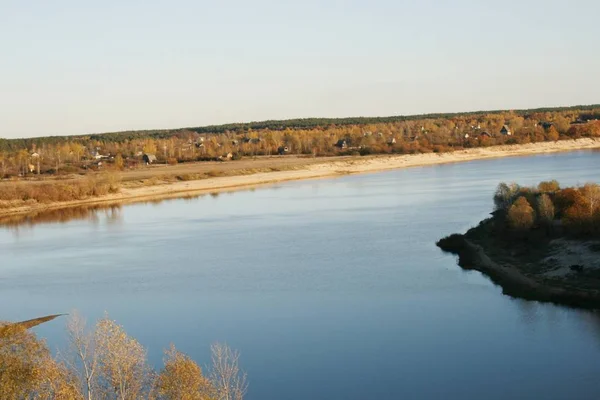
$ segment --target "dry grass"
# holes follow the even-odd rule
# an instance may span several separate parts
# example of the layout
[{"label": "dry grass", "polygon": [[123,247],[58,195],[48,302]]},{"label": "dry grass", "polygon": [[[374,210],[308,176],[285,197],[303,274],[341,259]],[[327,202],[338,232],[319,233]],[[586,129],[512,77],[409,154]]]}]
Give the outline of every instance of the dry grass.
[{"label": "dry grass", "polygon": [[116,174],[107,173],[100,175],[89,175],[82,179],[74,180],[67,182],[56,181],[38,182],[34,181],[26,182],[8,182],[0,184],[0,208],[9,208],[21,203],[46,203],[66,201],[80,200],[91,197],[95,197],[118,192],[120,188],[120,177]]}]

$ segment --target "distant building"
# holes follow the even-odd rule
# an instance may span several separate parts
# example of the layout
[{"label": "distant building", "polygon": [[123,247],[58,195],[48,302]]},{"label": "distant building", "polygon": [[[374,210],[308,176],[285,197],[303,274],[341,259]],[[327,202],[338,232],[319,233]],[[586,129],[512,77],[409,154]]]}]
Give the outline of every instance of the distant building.
[{"label": "distant building", "polygon": [[348,146],[348,144],[346,140],[345,139],[341,139],[336,142],[335,147],[338,147],[340,149],[346,149]]},{"label": "distant building", "polygon": [[396,144],[397,142],[395,137],[391,137],[388,141],[388,144],[391,145]]},{"label": "distant building", "polygon": [[502,129],[500,131],[501,134],[507,136],[511,136],[512,134],[511,130],[510,129],[507,125],[503,125]]},{"label": "distant building", "polygon": [[219,157],[218,160],[223,161],[227,160],[231,160],[233,158],[233,154],[230,152],[225,155]]},{"label": "distant building", "polygon": [[479,139],[490,138],[493,136],[489,133],[490,132],[484,131],[479,135]]},{"label": "distant building", "polygon": [[151,164],[157,161],[157,159],[155,155],[153,154],[144,154],[143,157],[143,161],[147,164]]},{"label": "distant building", "polygon": [[278,153],[279,155],[283,155],[289,152],[289,148],[286,146],[280,146],[278,149]]}]

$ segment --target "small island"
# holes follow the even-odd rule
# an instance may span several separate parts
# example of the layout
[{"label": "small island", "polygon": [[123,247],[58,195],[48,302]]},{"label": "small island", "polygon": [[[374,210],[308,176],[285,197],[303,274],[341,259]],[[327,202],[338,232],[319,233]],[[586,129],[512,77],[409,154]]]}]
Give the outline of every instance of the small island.
[{"label": "small island", "polygon": [[592,183],[577,187],[561,188],[557,181],[542,182],[536,187],[522,187],[516,184],[500,183],[494,196],[495,209],[491,216],[464,234],[453,234],[438,241],[437,245],[443,250],[458,255],[458,262],[461,268],[479,270],[503,288],[503,293],[515,297],[585,308],[600,308],[600,185]]}]

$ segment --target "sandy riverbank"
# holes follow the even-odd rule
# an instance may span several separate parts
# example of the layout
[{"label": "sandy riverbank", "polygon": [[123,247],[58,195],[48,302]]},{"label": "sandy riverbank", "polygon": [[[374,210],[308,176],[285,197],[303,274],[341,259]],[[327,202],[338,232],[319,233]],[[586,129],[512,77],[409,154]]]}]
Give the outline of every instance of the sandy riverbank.
[{"label": "sandy riverbank", "polygon": [[28,203],[8,208],[0,209],[0,216],[10,216],[84,205],[107,204],[120,204],[218,192],[229,191],[297,180],[333,177],[347,174],[364,173],[411,167],[432,165],[513,156],[521,156],[586,149],[600,148],[600,140],[588,138],[584,139],[519,145],[510,145],[462,150],[450,153],[359,157],[351,158],[347,157],[328,160],[318,163],[296,166],[292,169],[287,170],[211,178],[192,181],[185,181],[170,183],[161,183],[152,186],[132,187],[123,187],[119,193],[81,200],[52,203]]}]

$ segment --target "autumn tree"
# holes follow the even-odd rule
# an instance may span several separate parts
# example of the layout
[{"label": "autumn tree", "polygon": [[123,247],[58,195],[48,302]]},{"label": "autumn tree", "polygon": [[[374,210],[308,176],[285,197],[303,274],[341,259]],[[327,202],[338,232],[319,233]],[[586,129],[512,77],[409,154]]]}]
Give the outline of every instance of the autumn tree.
[{"label": "autumn tree", "polygon": [[555,210],[554,205],[549,195],[544,193],[538,197],[537,202],[537,215],[539,219],[543,224],[548,225],[552,224],[555,216]]},{"label": "autumn tree", "polygon": [[122,156],[120,153],[115,156],[114,164],[116,169],[121,170],[124,168],[124,161]]},{"label": "autumn tree", "polygon": [[73,311],[67,323],[67,330],[69,341],[69,348],[67,362],[73,372],[79,376],[79,379],[82,384],[82,390],[88,400],[93,400],[95,397],[96,382],[98,371],[98,355],[95,344],[93,333],[86,331],[86,321],[80,316],[78,312]]},{"label": "autumn tree", "polygon": [[560,186],[559,182],[555,180],[550,180],[552,181],[543,181],[538,184],[538,190],[542,193],[554,193],[560,190]]},{"label": "autumn tree", "polygon": [[164,366],[162,370],[155,380],[153,395],[157,400],[217,400],[217,391],[209,379],[203,376],[201,368],[192,359],[176,350],[175,346],[171,345],[169,349],[165,351]]},{"label": "autumn tree", "polygon": [[72,142],[74,143],[71,143],[71,152],[76,156],[77,162],[81,162],[81,158],[85,151],[85,147],[81,144],[76,142]]},{"label": "autumn tree", "polygon": [[588,208],[589,212],[589,218],[591,219],[600,205],[600,185],[592,183],[586,183],[580,190],[580,191],[587,203]]},{"label": "autumn tree", "polygon": [[143,152],[146,154],[156,154],[157,152],[157,146],[154,140],[150,139],[148,141],[147,139],[143,146]]},{"label": "autumn tree", "polygon": [[247,390],[248,385],[247,383],[246,374],[241,371],[239,367],[239,352],[231,350],[228,346],[224,344],[216,343],[211,346],[212,360],[212,369],[210,375],[210,379],[217,392],[217,400],[242,400]]},{"label": "autumn tree", "polygon": [[19,324],[3,324],[0,328],[0,390],[3,399],[15,399],[72,400],[82,399],[76,380],[63,364],[58,363],[52,358],[51,354],[44,341],[38,340],[35,335],[25,327]]},{"label": "autumn tree", "polygon": [[519,196],[516,200],[510,207],[508,211],[508,221],[510,226],[514,229],[521,230],[525,230],[529,229],[533,226],[535,219],[535,213],[528,200],[523,196]]},{"label": "autumn tree", "polygon": [[5,152],[0,152],[0,179],[4,178],[7,174],[8,167],[9,163],[9,157],[7,153]]},{"label": "autumn tree", "polygon": [[498,186],[494,195],[494,200],[495,206],[497,210],[507,210],[511,205],[514,198],[521,188],[515,183],[507,184],[503,182],[498,185]]},{"label": "autumn tree", "polygon": [[144,397],[149,385],[150,371],[146,363],[146,351],[140,343],[127,335],[124,329],[106,316],[97,323],[94,334],[95,348],[99,371],[98,381],[99,392],[103,394],[105,398],[114,398],[122,400],[132,400]]},{"label": "autumn tree", "polygon": [[557,141],[559,138],[559,133],[555,127],[553,126],[552,126],[547,130],[546,135],[547,139],[551,141]]}]

